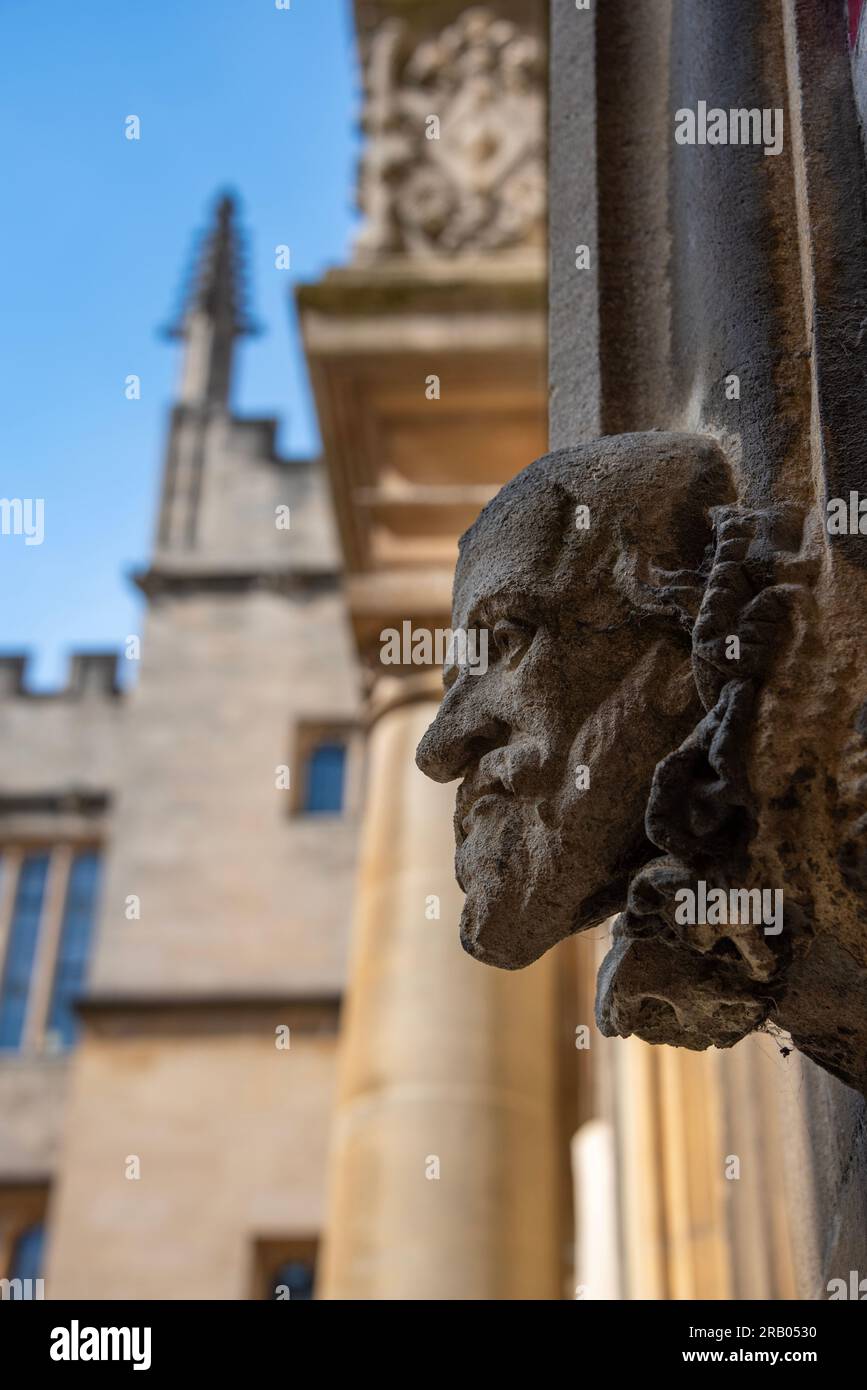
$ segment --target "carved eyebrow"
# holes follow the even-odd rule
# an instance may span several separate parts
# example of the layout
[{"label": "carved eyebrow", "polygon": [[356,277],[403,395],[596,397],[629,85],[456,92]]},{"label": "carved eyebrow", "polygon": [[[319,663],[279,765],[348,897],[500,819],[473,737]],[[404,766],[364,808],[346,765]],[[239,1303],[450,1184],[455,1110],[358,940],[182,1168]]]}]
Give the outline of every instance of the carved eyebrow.
[{"label": "carved eyebrow", "polygon": [[577,629],[589,630],[595,633],[602,634],[617,631],[636,622],[635,615],[630,614],[619,622],[603,626],[595,626],[589,621],[583,620],[579,618],[572,618]]},{"label": "carved eyebrow", "polygon": [[492,630],[498,621],[512,621],[527,627],[538,627],[540,623],[539,615],[542,610],[539,601],[534,594],[525,594],[518,597],[513,593],[508,594],[494,594],[483,599],[475,606],[466,627],[486,628]]}]

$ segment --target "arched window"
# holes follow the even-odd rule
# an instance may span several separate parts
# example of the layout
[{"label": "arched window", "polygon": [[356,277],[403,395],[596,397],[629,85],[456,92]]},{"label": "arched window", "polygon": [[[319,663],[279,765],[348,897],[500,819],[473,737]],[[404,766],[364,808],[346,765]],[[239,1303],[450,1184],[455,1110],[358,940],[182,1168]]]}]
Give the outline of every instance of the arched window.
[{"label": "arched window", "polygon": [[55,968],[46,1032],[53,1042],[68,1048],[76,1041],[78,1024],[73,1005],[83,989],[88,962],[99,880],[100,859],[95,850],[77,854],[71,865]]},{"label": "arched window", "polygon": [[271,1281],[272,1291],[270,1296],[272,1300],[313,1300],[314,1268],[312,1263],[298,1259],[293,1259],[282,1264],[275,1270]]},{"label": "arched window", "polygon": [[15,1242],[13,1247],[9,1275],[9,1279],[36,1280],[42,1277],[45,1228],[42,1224],[35,1224],[24,1230]]},{"label": "arched window", "polygon": [[346,750],[346,745],[332,740],[317,744],[311,749],[307,761],[302,812],[314,814],[337,814],[343,809]]},{"label": "arched window", "polygon": [[253,1297],[273,1301],[296,1300],[313,1301],[317,1255],[317,1241],[313,1236],[259,1238],[255,1243],[253,1267]]},{"label": "arched window", "polygon": [[39,850],[6,845],[2,862],[3,872],[11,875],[11,904],[4,950],[0,949],[0,1049],[17,1050],[34,1047],[54,1050],[74,1044],[78,1027],[73,1007],[84,986],[97,902],[100,860],[99,850],[62,844]]},{"label": "arched window", "polygon": [[20,1050],[23,1040],[26,1017],[50,857],[47,852],[25,854],[21,864],[17,881],[0,987],[0,1048]]}]

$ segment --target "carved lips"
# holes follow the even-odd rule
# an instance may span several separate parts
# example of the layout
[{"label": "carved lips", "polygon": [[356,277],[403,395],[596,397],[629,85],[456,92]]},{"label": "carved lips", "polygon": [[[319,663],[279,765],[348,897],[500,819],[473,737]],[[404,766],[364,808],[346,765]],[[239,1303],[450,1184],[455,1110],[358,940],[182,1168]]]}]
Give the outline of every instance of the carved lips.
[{"label": "carved lips", "polygon": [[469,836],[474,818],[485,806],[490,807],[495,806],[501,799],[510,795],[501,782],[497,781],[470,788],[466,781],[459,788],[456,799],[455,822],[456,841],[459,847]]}]

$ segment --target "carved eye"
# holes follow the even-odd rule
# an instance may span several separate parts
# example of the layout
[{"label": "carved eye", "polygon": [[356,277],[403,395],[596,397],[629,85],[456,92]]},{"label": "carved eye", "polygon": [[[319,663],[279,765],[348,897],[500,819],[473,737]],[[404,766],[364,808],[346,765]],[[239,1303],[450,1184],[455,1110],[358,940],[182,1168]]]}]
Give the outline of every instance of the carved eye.
[{"label": "carved eye", "polygon": [[510,666],[517,664],[522,658],[532,641],[533,631],[523,624],[508,620],[501,620],[496,622],[493,628],[493,643],[498,657]]}]

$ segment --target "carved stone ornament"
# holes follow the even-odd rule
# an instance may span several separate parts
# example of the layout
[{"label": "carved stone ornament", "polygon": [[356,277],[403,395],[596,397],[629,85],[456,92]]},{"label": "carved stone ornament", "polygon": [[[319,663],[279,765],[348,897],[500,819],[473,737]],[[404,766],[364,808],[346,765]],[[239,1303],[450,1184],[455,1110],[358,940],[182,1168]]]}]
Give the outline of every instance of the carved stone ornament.
[{"label": "carved stone ornament", "polygon": [[366,219],[356,247],[361,256],[395,253],[450,255],[543,243],[545,204],[544,135],[544,56],[539,39],[482,7],[472,7],[439,34],[413,45],[408,27],[397,19],[379,26],[364,48],[365,101],[362,123],[367,139],[360,177],[360,203]]},{"label": "carved stone ornament", "polygon": [[524,967],[560,940],[618,915],[598,984],[597,1019],[601,1032],[694,1048],[728,1047],[756,1028],[785,1030],[804,1053],[851,1086],[867,1091],[867,683],[863,650],[863,576],[838,553],[833,558],[820,518],[788,507],[742,505],[731,465],[711,437],[652,432],[603,439],[539,459],[503,488],[461,540],[452,626],[489,631],[487,671],[462,666],[446,671],[447,694],[416,755],[422,771],[439,782],[461,778],[455,817],[457,879],[467,895],[460,931],[464,947],[478,960],[510,969]]}]

